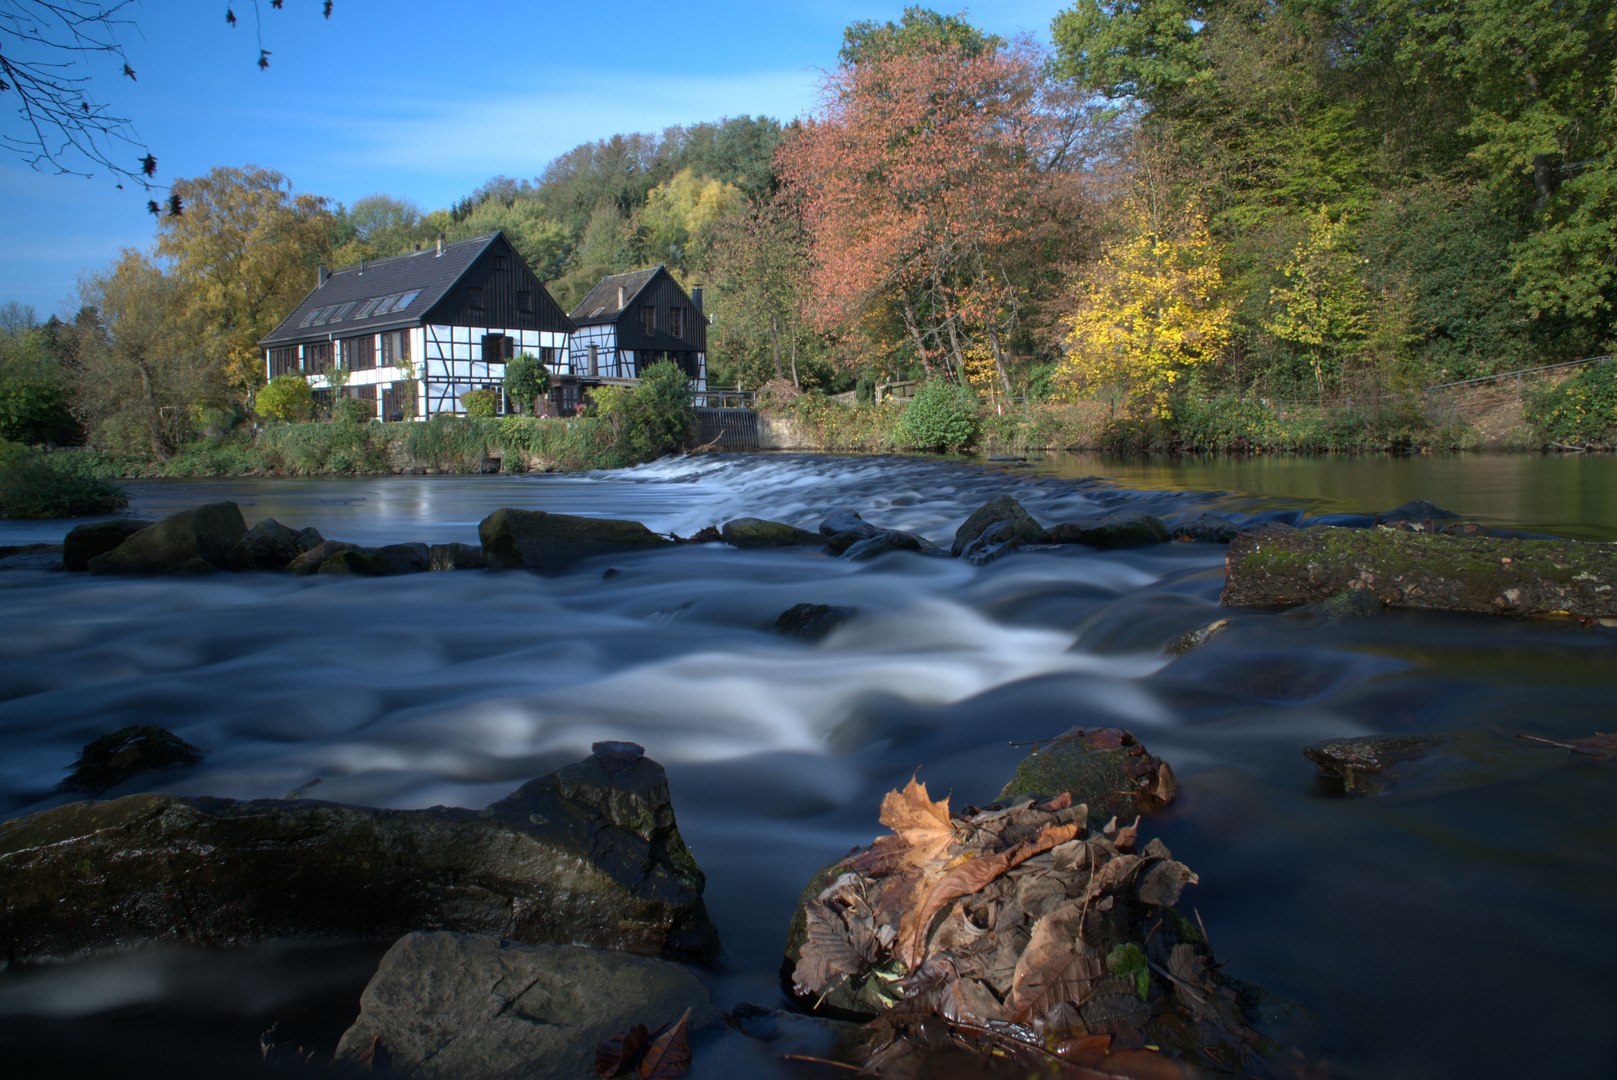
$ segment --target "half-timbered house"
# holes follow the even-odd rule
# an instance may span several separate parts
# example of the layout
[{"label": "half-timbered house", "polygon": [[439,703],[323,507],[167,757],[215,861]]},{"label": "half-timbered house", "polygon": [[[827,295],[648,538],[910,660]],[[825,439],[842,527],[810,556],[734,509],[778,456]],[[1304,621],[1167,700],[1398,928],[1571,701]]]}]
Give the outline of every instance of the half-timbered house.
[{"label": "half-timbered house", "polygon": [[571,343],[573,368],[580,379],[637,379],[654,363],[667,359],[681,367],[698,390],[706,390],[706,333],[708,321],[702,310],[702,291],[699,285],[688,295],[661,264],[654,268],[605,277],[570,314],[576,328]]},{"label": "half-timbered house", "polygon": [[539,357],[555,377],[570,373],[568,346],[573,324],[501,231],[468,240],[438,243],[423,250],[328,272],[322,266],[312,293],[262,342],[268,376],[302,374],[323,397],[338,394],[370,402],[382,419],[426,419],[435,414],[465,412],[460,397],[473,389],[502,387],[505,361],[523,352]]}]

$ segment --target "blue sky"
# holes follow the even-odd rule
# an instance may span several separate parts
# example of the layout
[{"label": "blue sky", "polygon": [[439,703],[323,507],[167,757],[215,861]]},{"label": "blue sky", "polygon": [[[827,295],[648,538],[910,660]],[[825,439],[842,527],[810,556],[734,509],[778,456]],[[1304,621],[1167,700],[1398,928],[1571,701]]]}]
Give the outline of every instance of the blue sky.
[{"label": "blue sky", "polygon": [[[548,0],[337,0],[330,21],[320,17],[320,0],[288,0],[279,12],[261,0],[262,35],[272,66],[259,72],[252,0],[228,0],[239,20],[234,30],[225,23],[226,0],[153,0],[124,9],[134,23],[119,33],[138,81],[130,82],[100,58],[86,61],[95,94],[127,118],[158,159],[158,181],[204,174],[217,165],[259,165],[285,173],[297,189],[347,204],[378,191],[410,199],[428,210],[449,205],[494,175],[534,178],[550,160],[585,141],[743,115],[791,119],[813,110],[822,71],[834,66],[844,26],[862,19],[897,20],[904,3],[823,2],[555,3]],[[144,192],[128,182],[121,192],[105,174],[90,180],[33,171],[13,156],[0,158],[0,299],[33,304],[41,318],[75,311],[79,271],[104,268],[126,247],[148,247],[154,234]],[[969,21],[1004,37],[1028,32],[1044,43],[1062,0],[1010,0],[967,7]],[[4,94],[0,126],[14,123]]]}]

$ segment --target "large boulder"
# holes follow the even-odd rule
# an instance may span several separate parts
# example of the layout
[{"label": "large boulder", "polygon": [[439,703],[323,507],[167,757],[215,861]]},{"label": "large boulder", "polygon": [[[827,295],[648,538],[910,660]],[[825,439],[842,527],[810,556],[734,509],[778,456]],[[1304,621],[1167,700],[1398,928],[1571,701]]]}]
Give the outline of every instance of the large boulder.
[{"label": "large boulder", "polygon": [[1046,532],[1046,539],[1055,543],[1078,543],[1101,549],[1116,549],[1146,546],[1169,541],[1172,535],[1164,522],[1155,516],[1136,511],[1123,511],[1101,517],[1063,523],[1050,527]]},{"label": "large boulder", "polygon": [[726,522],[721,529],[721,537],[725,543],[738,548],[765,548],[795,546],[820,546],[825,542],[820,535],[788,524],[751,517],[742,517]]},{"label": "large boulder", "polygon": [[924,555],[947,556],[946,552],[921,536],[897,530],[882,529],[850,546],[840,556],[850,561],[862,561],[895,551],[913,551]]},{"label": "large boulder", "polygon": [[479,533],[487,566],[491,569],[529,568],[548,574],[561,573],[578,561],[597,556],[619,556],[669,545],[673,542],[652,532],[639,522],[616,519],[600,519],[504,507],[480,522]]},{"label": "large boulder", "polygon": [[405,542],[383,546],[376,549],[374,554],[385,564],[387,573],[396,575],[426,572],[431,568],[431,555],[429,546],[420,542]]},{"label": "large boulder", "polygon": [[[958,557],[965,555],[973,561],[988,561],[1012,547],[1042,541],[1044,530],[1015,499],[1007,495],[999,495],[974,511],[957,530],[951,548],[951,554]],[[990,527],[1010,522],[1011,528],[995,530],[995,538],[982,544],[976,543]],[[991,549],[996,553],[986,559],[981,557]]]},{"label": "large boulder", "polygon": [[374,550],[362,548],[351,548],[332,555],[320,562],[316,573],[327,575],[387,576],[395,572],[388,560]]},{"label": "large boulder", "polygon": [[629,744],[598,744],[597,755],[529,782],[484,810],[438,807],[408,812],[303,799],[250,801],[144,793],[108,801],[72,803],[0,824],[0,957],[17,964],[165,941],[238,947],[267,938],[316,937],[390,941],[419,928],[491,934],[522,943],[570,943],[674,959],[709,960],[718,952],[717,933],[702,904],[704,879],[678,832],[663,768]]},{"label": "large boulder", "polygon": [[62,548],[62,561],[67,571],[85,572],[92,558],[116,548],[136,533],[155,524],[149,520],[122,518],[76,525],[64,538]]},{"label": "large boulder", "polygon": [[1157,812],[1167,805],[1177,793],[1177,782],[1169,765],[1146,750],[1130,732],[1111,728],[1090,729],[1073,728],[1040,746],[1021,761],[1014,776],[999,793],[1000,801],[1027,794],[1050,796],[1067,793],[1077,802],[1085,803],[1098,823],[1114,817],[1126,822],[1142,812]]},{"label": "large boulder", "polygon": [[386,1067],[388,1074],[442,1080],[594,1080],[596,1045],[641,1023],[651,1030],[673,1025],[690,1009],[689,1029],[719,1022],[720,1014],[700,980],[680,965],[662,960],[566,945],[515,945],[488,936],[421,931],[404,936],[389,950],[360,998],[361,1011],[336,1048],[337,1061]]},{"label": "large boulder", "polygon": [[237,570],[267,569],[282,570],[295,559],[320,541],[318,533],[313,530],[296,531],[272,518],[265,518],[247,531],[232,553],[231,566]]},{"label": "large boulder", "polygon": [[359,545],[343,541],[321,540],[310,547],[287,564],[284,568],[290,573],[301,576],[317,573],[326,561],[343,552],[362,550]]},{"label": "large boulder", "polygon": [[246,534],[247,528],[238,506],[233,502],[218,502],[176,512],[133,534],[116,547],[90,559],[86,567],[91,574],[167,574],[182,570],[199,558],[216,568],[229,568],[233,550]]}]

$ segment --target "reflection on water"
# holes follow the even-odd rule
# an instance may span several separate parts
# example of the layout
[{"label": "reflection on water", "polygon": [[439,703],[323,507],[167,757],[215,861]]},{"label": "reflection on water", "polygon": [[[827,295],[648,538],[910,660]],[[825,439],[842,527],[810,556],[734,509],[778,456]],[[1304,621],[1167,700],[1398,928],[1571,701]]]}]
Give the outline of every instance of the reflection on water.
[{"label": "reflection on water", "polygon": [[1419,497],[1484,524],[1590,540],[1617,540],[1617,456],[1606,454],[1519,455],[1493,454],[1322,456],[1270,455],[1122,459],[1093,454],[1048,453],[1030,466],[1039,473],[1063,477],[1101,475],[1127,486],[1163,490],[1218,492],[1283,500],[1318,513],[1374,514]]},{"label": "reflection on water", "polygon": [[[902,554],[853,565],[808,550],[750,552],[705,545],[584,564],[560,578],[474,572],[359,581],[234,574],[194,580],[106,580],[37,572],[0,572],[0,814],[17,815],[62,801],[50,789],[84,741],[128,723],[160,723],[208,752],[193,770],[136,779],[124,788],[259,797],[289,793],[391,806],[484,805],[607,738],[635,739],[668,766],[680,825],[704,870],[727,958],[710,979],[720,1005],[780,1001],[775,968],[796,895],[816,867],[875,835],[881,795],[915,773],[960,804],[991,800],[1025,751],[1010,745],[1078,726],[1127,725],[1180,773],[1183,799],[1149,828],[1202,876],[1186,896],[1230,970],[1302,1005],[1299,1021],[1279,1031],[1344,1078],[1611,1075],[1617,1068],[1617,824],[1617,769],[1516,740],[1517,731],[1567,739],[1611,728],[1617,634],[1562,624],[1401,612],[1330,628],[1273,612],[1219,610],[1223,549],[1179,544],[1111,554],[1073,547],[978,567]],[[1046,523],[1130,507],[1179,520],[1207,510],[1292,519],[1371,513],[1417,496],[1505,525],[1551,531],[1552,517],[1509,518],[1503,507],[1539,505],[1540,492],[1503,490],[1481,510],[1467,493],[1504,481],[1485,470],[1510,459],[1462,459],[1443,484],[1375,463],[1317,462],[1312,490],[1280,460],[1182,466],[1053,460],[1011,470],[918,460],[754,455],[665,462],[611,476],[150,483],[136,490],[140,513],[235,496],[251,521],[267,516],[353,540],[475,540],[475,522],[500,504],[633,518],[682,534],[745,513],[812,526],[835,505],[942,542],[988,496],[1008,491]],[[145,1002],[205,1021],[215,1043],[309,989],[277,957],[254,962],[259,991],[202,1010],[193,988],[232,976],[202,957],[162,954],[69,969],[32,993],[16,974],[0,977],[0,1053],[29,1054],[46,1045],[27,1013],[49,1011],[52,1053],[111,1030],[75,1016]],[[1454,734],[1407,785],[1379,799],[1348,800],[1323,794],[1300,747],[1326,737],[1419,730]],[[764,630],[783,609],[802,601],[852,605],[861,614],[817,646],[784,640]],[[1187,630],[1226,615],[1232,629],[1171,663],[1163,648]],[[355,982],[347,960],[318,982],[340,1001]],[[1113,476],[1117,484],[1074,483],[1063,472]],[[1605,529],[1596,513],[1554,531]],[[760,1057],[748,1075],[778,1068]]]}]

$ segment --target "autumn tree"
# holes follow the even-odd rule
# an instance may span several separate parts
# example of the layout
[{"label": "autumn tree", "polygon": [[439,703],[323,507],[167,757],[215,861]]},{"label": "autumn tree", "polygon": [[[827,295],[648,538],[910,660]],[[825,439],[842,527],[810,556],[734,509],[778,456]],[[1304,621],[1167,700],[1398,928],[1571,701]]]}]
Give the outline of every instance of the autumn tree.
[{"label": "autumn tree", "polygon": [[819,330],[850,333],[891,322],[902,329],[902,341],[871,334],[878,349],[889,352],[907,345],[929,372],[940,365],[958,379],[970,341],[979,335],[989,344],[1002,384],[1009,386],[1005,357],[1007,340],[1018,324],[1020,296],[1005,267],[1006,256],[1029,227],[1051,124],[1038,105],[1044,70],[1032,50],[988,44],[979,50],[944,41],[920,53],[899,51],[840,67],[825,80],[820,111],[781,149],[780,162],[789,192],[801,205],[811,260],[808,300]]},{"label": "autumn tree", "polygon": [[706,262],[711,269],[713,325],[709,332],[709,353],[735,364],[739,375],[755,388],[768,378],[789,378],[795,386],[803,386],[798,364],[799,352],[820,351],[812,341],[813,333],[803,314],[803,288],[807,277],[808,262],[802,223],[789,205],[778,199],[753,201],[743,213],[722,220]]},{"label": "autumn tree", "polygon": [[1231,312],[1220,292],[1219,250],[1201,216],[1186,211],[1152,207],[1137,195],[1125,205],[1126,230],[1095,266],[1085,269],[1078,283],[1060,377],[1073,393],[1115,387],[1133,417],[1169,416],[1174,388],[1190,370],[1214,357],[1229,336]]},{"label": "autumn tree", "polygon": [[83,276],[80,283],[81,315],[73,380],[76,406],[98,444],[114,449],[150,453],[162,460],[171,456],[192,429],[199,408],[222,404],[226,395],[217,352],[209,348],[190,290],[177,275],[167,274],[144,254],[127,248],[111,269]]},{"label": "autumn tree", "polygon": [[250,166],[242,168],[218,167],[204,177],[176,181],[173,190],[187,206],[184,215],[164,217],[159,223],[157,251],[172,263],[174,278],[184,290],[190,318],[201,336],[199,344],[237,393],[247,393],[263,381],[262,354],[258,344],[306,295],[313,282],[315,265],[328,259],[332,220],[323,197],[294,194],[286,177],[275,171]]}]

